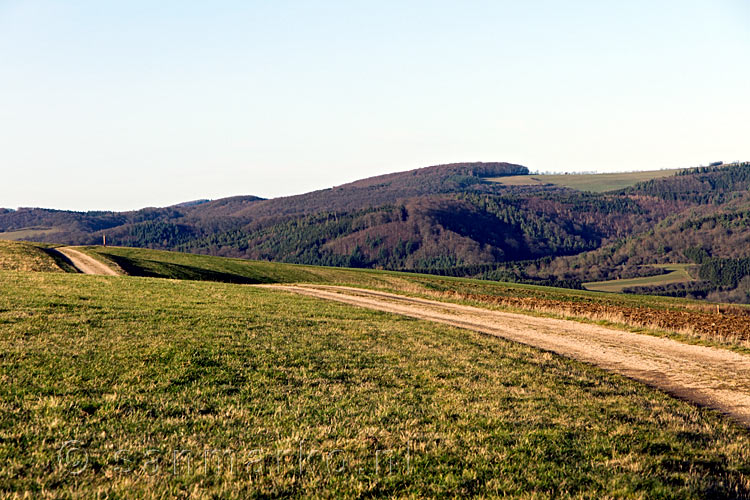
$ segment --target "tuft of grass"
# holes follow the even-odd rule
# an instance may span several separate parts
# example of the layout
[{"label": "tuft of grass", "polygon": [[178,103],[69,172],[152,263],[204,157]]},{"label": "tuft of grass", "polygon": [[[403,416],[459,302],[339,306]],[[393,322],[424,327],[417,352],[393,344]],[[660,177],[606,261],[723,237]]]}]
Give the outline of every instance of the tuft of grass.
[{"label": "tuft of grass", "polygon": [[673,398],[635,382],[533,348],[459,329],[269,290],[222,283],[44,273],[0,272],[0,483],[0,496],[26,496],[38,498],[143,497],[263,498],[272,497],[431,497],[506,496],[578,498],[750,498],[750,434],[718,414]]}]

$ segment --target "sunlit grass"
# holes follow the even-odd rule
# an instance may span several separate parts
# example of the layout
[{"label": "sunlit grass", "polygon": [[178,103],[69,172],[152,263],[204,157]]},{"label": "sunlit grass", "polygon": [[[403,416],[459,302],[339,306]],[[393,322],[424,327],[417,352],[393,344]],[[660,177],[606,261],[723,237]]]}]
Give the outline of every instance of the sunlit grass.
[{"label": "sunlit grass", "polygon": [[[139,497],[384,496],[436,497],[482,495],[672,498],[741,497],[750,491],[750,441],[747,432],[721,417],[617,376],[531,348],[471,332],[264,289],[221,283],[43,273],[0,272],[0,492],[10,496],[28,491],[31,497],[92,497],[98,492],[116,497]],[[236,459],[233,467],[215,459],[214,449]]]},{"label": "sunlit grass", "polygon": [[43,245],[34,243],[14,242],[4,241],[0,240],[0,270],[34,271],[41,272],[63,272],[63,270],[45,250]]}]

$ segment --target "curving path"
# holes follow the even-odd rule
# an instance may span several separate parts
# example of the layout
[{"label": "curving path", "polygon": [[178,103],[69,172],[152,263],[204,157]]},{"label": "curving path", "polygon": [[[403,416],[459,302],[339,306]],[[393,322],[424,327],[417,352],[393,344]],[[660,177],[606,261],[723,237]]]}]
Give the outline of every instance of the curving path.
[{"label": "curving path", "polygon": [[61,247],[54,249],[68,259],[76,269],[85,274],[102,275],[110,275],[114,276],[119,275],[119,273],[105,264],[71,247]]},{"label": "curving path", "polygon": [[750,356],[723,349],[688,344],[665,338],[611,329],[596,325],[564,320],[530,316],[354,288],[317,285],[262,285],[265,287],[402,315],[473,330],[515,341],[588,363],[637,380],[693,402],[719,410],[746,425],[750,425]]}]

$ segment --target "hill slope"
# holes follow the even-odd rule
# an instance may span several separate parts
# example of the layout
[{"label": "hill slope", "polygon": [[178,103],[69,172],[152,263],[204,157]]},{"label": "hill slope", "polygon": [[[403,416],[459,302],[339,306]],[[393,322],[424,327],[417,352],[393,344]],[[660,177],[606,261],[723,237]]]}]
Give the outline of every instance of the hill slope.
[{"label": "hill slope", "polygon": [[[266,200],[254,197],[237,197],[122,213],[78,213],[39,209],[2,210],[0,216],[0,237],[26,239],[37,235],[41,240],[73,244],[97,244],[106,233],[109,244],[305,264],[408,270],[579,287],[581,282],[644,276],[664,272],[653,264],[686,264],[692,250],[700,246],[710,258],[747,258],[747,229],[742,220],[750,202],[750,163],[682,170],[617,191],[593,193],[552,185],[505,185],[494,180],[529,173],[523,166],[504,163],[463,163],[443,165],[381,176],[298,196]],[[736,224],[719,236],[715,224],[731,224]],[[739,285],[742,275],[729,284]]]},{"label": "hill slope", "polygon": [[25,271],[48,272],[64,272],[70,270],[46,245],[33,244],[22,242],[16,242],[0,241],[0,270]]},{"label": "hill slope", "polygon": [[750,302],[750,282],[742,280],[750,275],[750,163],[728,167],[699,169],[690,173],[682,173],[672,178],[650,181],[625,190],[624,195],[673,201],[684,208],[655,225],[647,231],[623,238],[594,251],[571,257],[558,258],[536,270],[539,275],[552,274],[560,278],[574,279],[587,277],[593,279],[618,277],[618,270],[657,264],[694,264],[699,268],[695,282],[650,289],[639,287],[633,291],[664,293],[679,296],[711,297],[720,300]]},{"label": "hill slope", "polygon": [[651,497],[747,497],[750,440],[746,431],[717,413],[668,396],[639,383],[542,351],[472,332],[253,287],[187,281],[0,271],[0,324],[4,324],[0,342],[0,422],[5,436],[0,441],[0,489],[10,497],[90,498],[97,491],[125,498],[212,497],[316,497],[323,491],[332,497],[415,497],[528,496],[543,491],[562,498]]}]

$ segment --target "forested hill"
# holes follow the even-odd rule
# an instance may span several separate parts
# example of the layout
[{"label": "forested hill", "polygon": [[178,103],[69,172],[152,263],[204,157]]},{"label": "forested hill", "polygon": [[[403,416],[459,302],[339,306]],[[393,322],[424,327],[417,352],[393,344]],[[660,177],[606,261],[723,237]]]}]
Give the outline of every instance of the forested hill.
[{"label": "forested hill", "polygon": [[441,165],[373,177],[331,188],[316,191],[305,194],[271,199],[251,204],[226,202],[231,199],[218,200],[201,206],[200,212],[215,215],[240,217],[252,219],[324,212],[339,212],[357,210],[380,206],[420,196],[449,193],[463,192],[468,189],[493,192],[499,189],[497,185],[484,181],[488,178],[528,174],[528,168],[510,163],[491,163],[473,162]]},{"label": "forested hill", "polygon": [[695,282],[658,288],[632,290],[639,292],[659,293],[676,296],[711,297],[717,300],[750,301],[750,199],[750,163],[742,163],[727,166],[693,169],[669,178],[650,181],[622,191],[623,195],[640,199],[664,200],[674,204],[675,211],[646,231],[636,232],[624,238],[618,238],[596,250],[572,256],[560,257],[544,262],[538,262],[524,268],[524,272],[538,279],[553,277],[563,280],[597,281],[631,276],[651,265],[677,263],[693,265]]},{"label": "forested hill", "polygon": [[[684,170],[617,191],[591,193],[549,184],[517,185],[492,182],[497,178],[529,175],[526,167],[507,163],[459,163],[425,168],[370,178],[302,195],[265,200],[250,195],[128,212],[73,212],[38,209],[0,210],[0,237],[73,244],[96,244],[106,233],[108,244],[155,248],[298,263],[411,270],[517,280],[580,287],[580,282],[629,276],[655,270],[644,265],[688,261],[698,247],[705,258],[750,258],[750,244],[746,214],[750,212],[750,163]],[[727,264],[724,269],[745,269]]]},{"label": "forested hill", "polygon": [[128,212],[75,212],[40,208],[0,209],[0,237],[7,239],[22,239],[75,244],[99,243],[104,233],[112,244],[172,249],[191,240],[240,229],[251,223],[264,225],[293,216],[321,213],[341,213],[378,207],[421,196],[463,192],[467,190],[493,192],[501,190],[501,186],[486,182],[484,178],[528,174],[527,168],[516,164],[471,162],[435,166],[380,176],[310,193],[266,200],[253,196],[237,196],[210,201],[203,200],[162,208],[149,208]]}]

